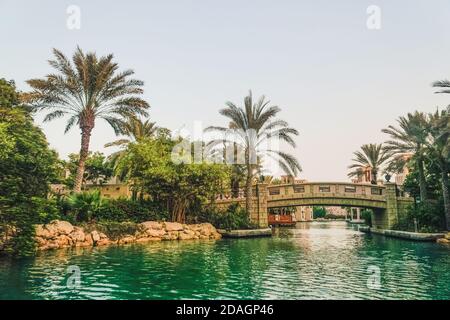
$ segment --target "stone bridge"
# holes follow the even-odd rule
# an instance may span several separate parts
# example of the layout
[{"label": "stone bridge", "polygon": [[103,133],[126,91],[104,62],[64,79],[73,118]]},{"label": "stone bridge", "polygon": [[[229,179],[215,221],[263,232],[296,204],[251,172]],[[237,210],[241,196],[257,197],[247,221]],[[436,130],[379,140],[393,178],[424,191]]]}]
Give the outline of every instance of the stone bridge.
[{"label": "stone bridge", "polygon": [[[253,189],[252,208],[250,215],[251,221],[257,224],[261,227],[267,227],[268,223],[268,208],[274,208],[298,206],[335,206],[368,208],[373,210],[372,223],[374,228],[389,229],[399,220],[399,217],[405,214],[407,207],[413,203],[413,199],[402,194],[394,183],[386,183],[383,185],[377,185],[331,182],[313,182],[309,183],[281,184],[274,185],[260,184],[255,185]],[[238,202],[245,208],[245,196],[244,192],[240,192],[238,197],[232,197],[231,194],[224,194],[220,195],[216,198],[215,203],[218,207],[224,208],[231,204]]]}]

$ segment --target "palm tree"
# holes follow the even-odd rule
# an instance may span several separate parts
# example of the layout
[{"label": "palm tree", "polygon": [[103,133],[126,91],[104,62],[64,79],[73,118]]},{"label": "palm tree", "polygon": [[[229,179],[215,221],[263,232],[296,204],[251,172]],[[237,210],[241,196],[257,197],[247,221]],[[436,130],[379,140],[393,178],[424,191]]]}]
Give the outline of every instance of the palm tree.
[{"label": "palm tree", "polygon": [[116,134],[122,133],[121,126],[124,118],[136,115],[147,115],[145,110],[149,107],[148,103],[139,97],[143,92],[143,81],[128,78],[135,73],[131,70],[118,72],[118,64],[114,62],[112,54],[98,58],[94,52],[85,53],[78,47],[74,54],[71,61],[60,51],[53,49],[55,59],[48,62],[57,72],[49,75],[42,79],[33,79],[26,81],[34,90],[28,95],[36,110],[48,110],[49,112],[44,119],[44,122],[65,116],[69,116],[65,130],[66,133],[76,124],[81,130],[81,144],[80,155],[74,187],[74,192],[80,192],[81,188],[86,159],[88,155],[91,135],[97,119],[103,119],[113,128]]},{"label": "palm tree", "polygon": [[[105,147],[117,146],[122,149],[111,154],[108,159],[113,169],[114,173],[120,180],[124,180],[129,172],[130,168],[119,165],[121,161],[126,154],[126,149],[129,144],[133,142],[139,142],[145,139],[154,137],[159,129],[154,122],[147,120],[144,121],[134,116],[128,118],[122,123],[121,127],[123,134],[130,137],[117,140],[113,142],[105,144]],[[138,190],[133,187],[132,194],[132,199],[135,200],[137,199]],[[140,190],[141,199],[144,195],[143,190]]]},{"label": "palm tree", "polygon": [[365,144],[361,146],[361,150],[354,152],[354,159],[351,161],[355,162],[347,168],[352,169],[352,171],[347,175],[350,177],[360,176],[363,171],[367,168],[370,168],[371,176],[371,184],[377,184],[378,173],[381,167],[386,161],[388,159],[388,155],[384,152],[382,144]]},{"label": "palm tree", "polygon": [[120,139],[110,143],[105,144],[105,147],[118,146],[122,147],[127,145],[131,142],[134,141],[138,142],[144,138],[146,138],[154,136],[158,129],[155,122],[150,122],[148,119],[144,121],[134,116],[130,116],[121,125],[121,130],[124,135],[129,137],[131,139]]},{"label": "palm tree", "polygon": [[[447,136],[446,149],[447,152],[450,152],[450,140],[449,136],[450,130],[450,117],[448,116],[450,113],[450,106],[447,106],[447,116],[442,119],[441,122],[443,133],[443,134]],[[450,93],[450,81],[448,80],[440,80],[442,81],[437,81],[433,82],[432,86],[435,87],[439,88],[443,88],[442,90],[434,92],[437,93]]]},{"label": "palm tree", "polygon": [[425,113],[415,111],[414,113],[408,113],[406,117],[399,117],[398,122],[399,128],[392,126],[382,130],[382,132],[388,134],[391,139],[385,142],[384,150],[390,157],[391,162],[390,167],[400,167],[400,166],[392,165],[392,161],[397,162],[404,161],[406,165],[410,161],[415,161],[418,169],[420,194],[421,201],[425,201],[427,198],[425,173],[424,170],[424,155],[429,126],[427,120]]},{"label": "palm tree", "polygon": [[438,111],[429,115],[430,129],[430,133],[427,142],[427,151],[430,155],[430,159],[436,161],[441,173],[441,182],[447,230],[450,230],[450,207],[449,184],[450,154],[448,146],[449,144],[450,133],[449,126],[450,116],[449,109],[440,112]]},{"label": "palm tree", "polygon": [[[246,179],[245,188],[247,213],[250,214],[252,207],[252,186],[255,176],[255,172],[261,164],[263,157],[268,157],[276,160],[283,171],[294,176],[302,170],[296,158],[289,154],[278,150],[269,149],[261,150],[261,146],[265,143],[269,143],[274,138],[278,138],[295,148],[296,144],[291,136],[298,135],[298,130],[289,127],[287,121],[276,119],[277,114],[282,110],[277,106],[269,106],[270,101],[266,101],[264,95],[256,102],[253,101],[251,90],[245,98],[243,107],[239,107],[231,102],[227,102],[226,107],[220,110],[220,114],[226,117],[231,121],[229,127],[220,127],[212,126],[207,128],[206,131],[231,132],[234,137],[233,141],[227,143],[233,144],[236,143],[242,150],[244,157],[244,164],[246,171]],[[216,140],[210,145],[219,144],[223,144],[225,140]]]}]

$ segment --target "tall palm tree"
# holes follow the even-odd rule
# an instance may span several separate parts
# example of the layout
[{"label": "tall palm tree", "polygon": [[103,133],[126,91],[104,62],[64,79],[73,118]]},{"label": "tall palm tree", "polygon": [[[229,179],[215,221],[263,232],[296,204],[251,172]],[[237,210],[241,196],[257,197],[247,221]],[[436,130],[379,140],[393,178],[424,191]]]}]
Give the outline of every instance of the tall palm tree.
[{"label": "tall palm tree", "polygon": [[390,155],[390,161],[399,161],[406,158],[406,162],[415,161],[418,169],[420,194],[421,201],[425,201],[427,199],[426,182],[424,168],[424,155],[429,126],[426,114],[417,111],[413,113],[408,113],[406,117],[401,116],[397,121],[399,126],[399,128],[390,125],[388,128],[382,130],[382,132],[388,134],[391,140],[385,142],[384,150]]},{"label": "tall palm tree", "polygon": [[[257,102],[253,102],[252,91],[244,99],[244,107],[239,107],[231,102],[226,102],[226,107],[220,110],[220,114],[226,117],[231,121],[229,127],[222,127],[212,126],[207,128],[206,131],[217,131],[225,133],[231,130],[234,136],[230,144],[236,143],[241,149],[244,155],[244,164],[246,171],[246,179],[245,188],[247,213],[250,214],[252,207],[252,186],[255,176],[255,172],[261,164],[264,157],[268,157],[276,160],[283,171],[294,176],[302,170],[296,158],[289,154],[279,150],[268,149],[262,149],[261,146],[265,143],[269,143],[272,139],[277,138],[288,143],[291,146],[295,148],[296,145],[292,137],[298,135],[298,131],[294,128],[290,128],[287,122],[276,118],[277,114],[282,110],[277,106],[270,106],[270,101],[266,101],[264,95]],[[211,143],[223,144],[224,140],[218,140]]]},{"label": "tall palm tree", "polygon": [[361,150],[354,152],[354,159],[351,161],[355,162],[347,168],[352,169],[352,171],[347,176],[352,177],[359,176],[366,168],[370,168],[371,176],[371,184],[377,184],[378,173],[380,170],[381,166],[385,163],[388,158],[388,156],[383,149],[383,144],[365,144],[361,146]]},{"label": "tall palm tree", "polygon": [[145,110],[149,107],[148,103],[138,96],[143,93],[143,81],[128,78],[135,73],[130,69],[118,73],[118,64],[113,61],[113,54],[98,58],[95,52],[84,53],[78,46],[71,61],[60,51],[53,49],[54,59],[49,61],[50,65],[55,69],[56,73],[50,74],[42,79],[33,79],[26,81],[34,90],[28,95],[36,110],[48,110],[49,112],[44,119],[44,122],[65,116],[69,116],[65,130],[66,133],[76,124],[81,130],[81,144],[80,155],[74,187],[74,192],[79,192],[81,188],[86,159],[88,155],[91,135],[97,119],[103,119],[113,128],[116,134],[121,133],[122,118],[137,115],[147,115]]},{"label": "tall palm tree", "polygon": [[[450,139],[448,135],[449,135],[450,129],[450,117],[448,116],[450,113],[450,106],[447,106],[447,116],[442,119],[441,120],[442,130],[443,128],[443,134],[448,136],[447,137],[446,148],[447,152],[450,152]],[[437,91],[434,93],[445,93],[449,94],[450,92],[450,81],[448,80],[440,80],[442,81],[437,81],[433,82],[432,86],[437,88],[441,88],[442,90]]]},{"label": "tall palm tree", "polygon": [[430,156],[430,159],[436,161],[441,173],[441,182],[447,230],[450,230],[450,201],[449,188],[450,152],[448,147],[450,136],[449,124],[450,120],[450,116],[449,109],[440,112],[438,111],[429,115],[430,128],[427,146],[427,152]]}]

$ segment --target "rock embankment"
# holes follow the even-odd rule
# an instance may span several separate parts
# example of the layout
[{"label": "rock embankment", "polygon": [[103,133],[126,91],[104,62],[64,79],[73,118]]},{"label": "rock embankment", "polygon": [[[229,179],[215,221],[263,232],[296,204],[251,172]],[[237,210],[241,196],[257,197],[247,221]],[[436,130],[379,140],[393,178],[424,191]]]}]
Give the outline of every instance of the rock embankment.
[{"label": "rock embankment", "polygon": [[443,244],[450,245],[450,232],[449,232],[442,238],[437,239],[437,242]]},{"label": "rock embankment", "polygon": [[36,225],[36,240],[38,250],[43,250],[73,247],[78,247],[101,246],[113,244],[125,244],[155,241],[174,240],[216,239],[220,239],[221,235],[217,231],[214,226],[208,223],[194,224],[189,225],[173,222],[164,222],[148,221],[136,225],[136,231],[132,234],[124,234],[112,236],[108,236],[106,232],[102,232],[99,230],[88,231],[83,228],[75,226],[66,221],[54,220],[48,224],[42,225]]}]

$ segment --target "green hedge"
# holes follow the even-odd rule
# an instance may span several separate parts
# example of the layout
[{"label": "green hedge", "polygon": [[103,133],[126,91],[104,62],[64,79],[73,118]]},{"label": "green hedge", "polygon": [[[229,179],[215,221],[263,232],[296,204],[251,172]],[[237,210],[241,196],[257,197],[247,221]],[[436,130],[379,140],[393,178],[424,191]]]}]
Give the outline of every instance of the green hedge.
[{"label": "green hedge", "polygon": [[91,219],[98,221],[109,221],[122,222],[129,221],[138,223],[146,221],[163,220],[169,220],[169,214],[165,208],[161,208],[160,204],[145,200],[141,201],[136,201],[124,199],[120,199],[116,200],[112,200],[108,201],[94,212]]},{"label": "green hedge", "polygon": [[196,222],[208,222],[214,225],[216,228],[229,230],[244,229],[253,229],[258,227],[250,222],[249,216],[244,208],[242,208],[237,204],[232,204],[225,210],[219,210],[213,207],[203,211],[196,218]]}]

